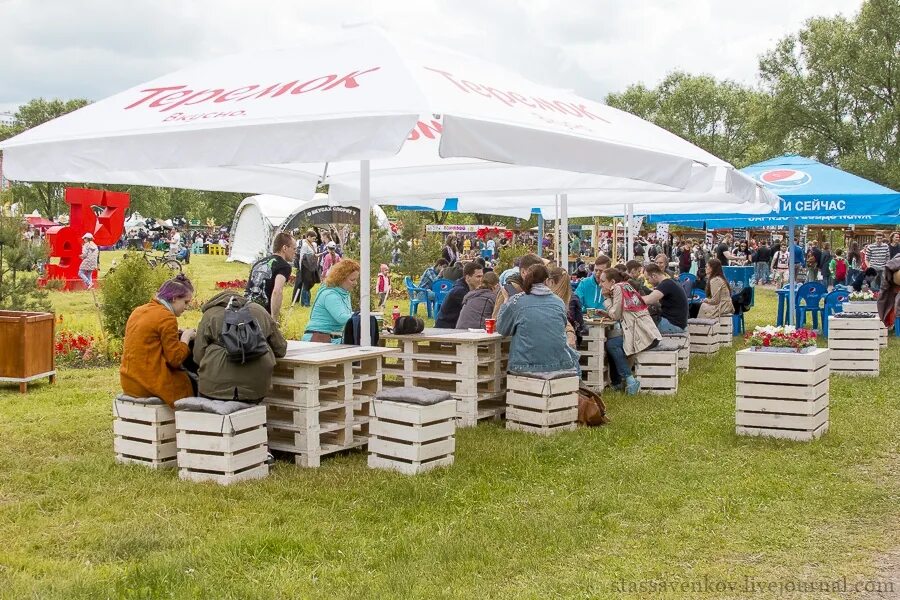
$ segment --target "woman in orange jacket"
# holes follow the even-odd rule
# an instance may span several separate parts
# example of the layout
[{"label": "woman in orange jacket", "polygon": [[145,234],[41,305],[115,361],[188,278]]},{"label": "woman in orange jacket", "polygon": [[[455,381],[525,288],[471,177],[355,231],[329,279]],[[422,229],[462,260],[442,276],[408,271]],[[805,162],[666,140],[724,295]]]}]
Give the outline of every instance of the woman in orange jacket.
[{"label": "woman in orange jacket", "polygon": [[181,366],[190,355],[189,344],[197,332],[190,328],[179,335],[177,318],[185,311],[193,296],[194,288],[186,276],[180,274],[162,285],[152,301],[135,309],[127,320],[119,379],[124,393],[134,397],[159,397],[172,407],[176,400],[194,395],[189,375]]}]

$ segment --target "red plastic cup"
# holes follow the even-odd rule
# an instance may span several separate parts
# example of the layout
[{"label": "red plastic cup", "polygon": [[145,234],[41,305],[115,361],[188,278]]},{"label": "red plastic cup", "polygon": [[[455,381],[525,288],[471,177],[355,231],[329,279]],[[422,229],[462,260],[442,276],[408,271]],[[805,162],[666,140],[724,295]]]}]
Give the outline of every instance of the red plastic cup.
[{"label": "red plastic cup", "polygon": [[496,323],[496,319],[485,319],[485,329],[486,333],[491,334],[495,332]]}]

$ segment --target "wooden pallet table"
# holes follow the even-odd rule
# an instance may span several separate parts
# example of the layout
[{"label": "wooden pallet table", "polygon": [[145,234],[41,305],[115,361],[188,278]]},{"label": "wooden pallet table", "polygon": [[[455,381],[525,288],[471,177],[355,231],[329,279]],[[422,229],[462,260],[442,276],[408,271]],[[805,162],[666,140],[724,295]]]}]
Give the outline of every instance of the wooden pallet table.
[{"label": "wooden pallet table", "polygon": [[645,350],[634,356],[634,372],[641,385],[641,391],[656,394],[671,395],[677,393],[679,369],[679,347],[682,343],[673,339],[663,339],[658,346],[650,350]]},{"label": "wooden pallet table", "polygon": [[573,430],[577,427],[579,379],[573,372],[572,376],[548,380],[520,375],[508,375],[507,407],[506,416],[506,429],[548,435],[563,431]]},{"label": "wooden pallet table", "polygon": [[165,404],[148,404],[126,400],[121,397],[113,400],[113,412],[114,418],[113,427],[115,460],[120,463],[132,463],[155,469],[176,467],[176,437],[175,414],[172,408]]},{"label": "wooden pallet table", "polygon": [[322,457],[335,453],[365,446],[368,442],[369,404],[374,395],[382,389],[382,357],[396,351],[379,347],[347,346],[323,343],[289,341],[287,356],[277,359],[271,389],[264,402],[268,409],[267,424],[270,450],[292,454],[297,464],[304,467],[320,467]]},{"label": "wooden pallet table", "polygon": [[688,331],[690,338],[690,354],[713,354],[718,352],[720,346],[719,337],[719,323],[714,319],[689,319],[688,324]]},{"label": "wooden pallet table", "polygon": [[829,424],[829,366],[830,350],[816,347],[812,352],[802,353],[791,352],[783,353],[762,352],[751,349],[736,352],[736,431],[737,435],[762,436],[809,442],[827,432]]},{"label": "wooden pallet table", "polygon": [[580,355],[581,372],[582,380],[587,387],[599,393],[603,391],[607,379],[605,355],[606,327],[600,321],[585,319],[585,323],[588,327],[588,334],[583,337],[581,346],[577,349]]},{"label": "wooden pallet table", "polygon": [[500,334],[474,333],[463,330],[427,328],[420,334],[404,335],[382,334],[381,338],[386,347],[394,349],[395,353],[382,357],[382,370],[386,386],[416,386],[448,392],[456,399],[458,427],[474,426],[481,420],[501,417],[505,411],[504,395],[506,390],[504,362],[508,360],[508,346],[504,355],[504,343],[509,344]]},{"label": "wooden pallet table", "polygon": [[188,410],[175,410],[175,422],[178,452],[177,459],[180,479],[199,482],[211,481],[225,486],[244,480],[263,478],[268,475],[267,455],[266,406],[259,405],[224,415]]},{"label": "wooden pallet table", "polygon": [[829,316],[828,347],[830,351],[830,361],[829,366],[832,373],[854,376],[878,376],[880,372],[880,360],[879,341],[882,323],[878,318],[844,318]]},{"label": "wooden pallet table", "polygon": [[371,402],[371,412],[368,466],[372,468],[395,470],[405,474],[414,475],[439,467],[452,465],[454,461],[456,418],[456,401],[452,399],[430,405],[420,405],[375,399]]}]

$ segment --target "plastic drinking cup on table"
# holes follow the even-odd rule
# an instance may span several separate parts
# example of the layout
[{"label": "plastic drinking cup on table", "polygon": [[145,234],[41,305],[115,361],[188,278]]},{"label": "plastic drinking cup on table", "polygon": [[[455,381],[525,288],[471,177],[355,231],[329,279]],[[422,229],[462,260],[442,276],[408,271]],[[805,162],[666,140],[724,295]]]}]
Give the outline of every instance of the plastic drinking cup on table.
[{"label": "plastic drinking cup on table", "polygon": [[486,333],[490,334],[495,333],[496,321],[495,319],[485,319],[485,329]]}]

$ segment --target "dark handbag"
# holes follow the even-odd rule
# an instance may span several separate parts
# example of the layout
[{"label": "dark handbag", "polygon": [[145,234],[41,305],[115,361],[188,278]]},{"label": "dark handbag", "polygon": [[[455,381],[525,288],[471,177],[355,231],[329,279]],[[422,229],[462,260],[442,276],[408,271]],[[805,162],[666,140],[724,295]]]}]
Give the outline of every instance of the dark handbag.
[{"label": "dark handbag", "polygon": [[590,427],[600,426],[609,422],[609,418],[606,415],[606,408],[601,396],[595,392],[583,386],[578,389],[578,414],[577,421],[583,425]]},{"label": "dark handbag", "polygon": [[311,337],[310,341],[314,342],[327,343],[331,343],[332,339],[330,334],[314,331],[316,332],[311,332]]}]

